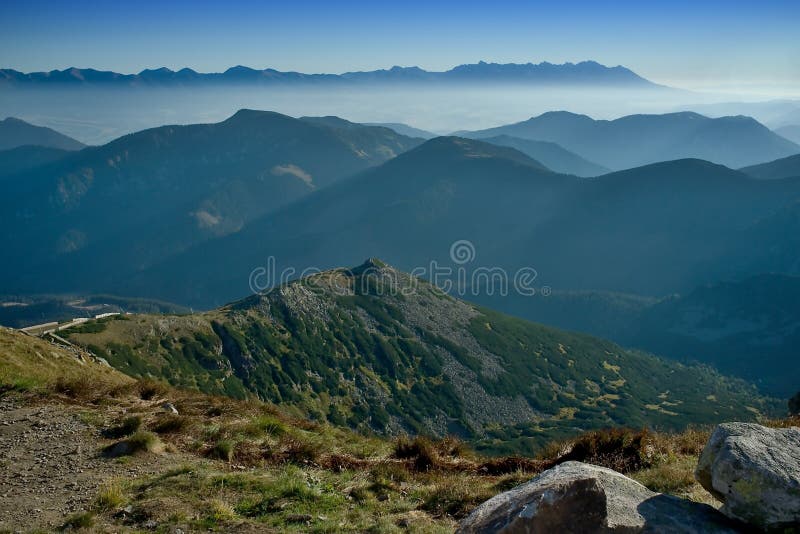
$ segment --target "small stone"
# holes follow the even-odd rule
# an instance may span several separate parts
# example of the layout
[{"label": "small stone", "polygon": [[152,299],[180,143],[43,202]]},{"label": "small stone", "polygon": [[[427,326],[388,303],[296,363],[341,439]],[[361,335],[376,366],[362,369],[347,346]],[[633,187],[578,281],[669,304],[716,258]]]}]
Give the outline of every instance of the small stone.
[{"label": "small stone", "polygon": [[161,407],[163,411],[177,415],[179,414],[178,410],[176,408],[172,403],[169,402],[165,402],[161,404]]}]

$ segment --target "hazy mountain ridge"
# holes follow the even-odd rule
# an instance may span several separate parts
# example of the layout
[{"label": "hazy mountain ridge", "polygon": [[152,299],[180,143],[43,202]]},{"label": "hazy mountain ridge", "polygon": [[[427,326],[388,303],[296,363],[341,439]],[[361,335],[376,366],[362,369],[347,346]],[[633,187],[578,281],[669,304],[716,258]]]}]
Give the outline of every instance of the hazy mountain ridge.
[{"label": "hazy mountain ridge", "polygon": [[[759,410],[770,409],[748,386],[722,378],[707,369],[689,367],[621,349],[614,344],[584,335],[566,333],[510,317],[460,301],[375,259],[355,268],[324,272],[204,314],[185,316],[137,316],[82,325],[64,333],[128,374],[162,376],[174,384],[242,397],[253,392],[261,398],[297,408],[304,414],[361,430],[393,434],[409,431],[441,435],[454,432],[474,439],[493,434],[491,428],[513,425],[533,443],[585,429],[615,425],[681,428],[689,422],[709,422],[735,415],[747,417],[746,405]],[[706,397],[714,393],[717,399],[710,403]]]},{"label": "hazy mountain ridge", "polygon": [[0,122],[0,150],[6,150],[28,145],[32,145],[63,150],[79,150],[85,147],[83,143],[47,127],[37,126],[13,117],[8,117]]},{"label": "hazy mountain ridge", "polygon": [[377,123],[362,123],[368,126],[380,126],[389,128],[402,135],[405,135],[411,137],[416,137],[424,139],[429,139],[440,136],[438,134],[402,123]]},{"label": "hazy mountain ridge", "polygon": [[509,83],[608,85],[647,88],[662,88],[622,66],[608,67],[593,61],[560,64],[542,63],[511,64],[481,63],[461,65],[447,71],[437,72],[424,70],[418,67],[401,67],[361,72],[348,72],[341,74],[308,74],[296,72],[283,72],[268,68],[260,70],[242,66],[232,67],[221,73],[200,73],[188,68],[175,71],[164,67],[156,69],[146,69],[137,74],[121,74],[116,72],[74,68],[44,72],[23,73],[12,69],[0,69],[0,86],[58,85],[179,86],[206,84],[356,84],[379,83],[488,83],[504,82]]},{"label": "hazy mountain ridge", "polygon": [[591,177],[609,173],[609,169],[587,160],[579,155],[565,149],[556,143],[545,141],[537,141],[502,135],[500,136],[480,139],[486,142],[503,146],[507,146],[517,149],[556,172],[584,177]]},{"label": "hazy mountain ridge", "polygon": [[688,158],[703,159],[735,168],[773,160],[800,152],[800,146],[776,134],[748,116],[710,118],[691,112],[683,112],[658,115],[631,115],[612,120],[595,120],[585,115],[560,111],[546,113],[518,123],[470,132],[458,132],[461,136],[481,139],[503,135],[533,140],[554,142],[596,163],[614,170],[630,168],[656,162]]},{"label": "hazy mountain ridge", "polygon": [[429,265],[432,260],[448,265],[450,244],[461,239],[469,240],[478,252],[473,266],[501,267],[512,273],[522,266],[536,268],[536,284],[567,290],[601,290],[657,296],[688,291],[699,285],[736,275],[775,271],[798,254],[787,244],[783,258],[750,259],[756,251],[740,236],[755,229],[761,219],[773,217],[800,196],[800,180],[757,180],[725,167],[698,160],[683,160],[656,164],[586,180],[545,171],[516,150],[459,138],[437,138],[356,178],[342,182],[248,225],[240,232],[205,244],[130,278],[126,292],[200,306],[214,306],[248,290],[248,274],[272,255],[278,269],[331,268],[372,252],[408,270]]},{"label": "hazy mountain ridge", "polygon": [[[345,130],[273,113],[242,110],[222,123],[181,126],[165,126],[127,135],[101,147],[92,147],[3,180],[2,222],[16,231],[3,237],[4,246],[13,251],[18,267],[5,266],[2,272],[11,277],[10,271],[53,265],[69,279],[69,270],[80,288],[93,278],[96,269],[113,277],[147,266],[198,242],[238,230],[250,220],[335,181],[375,165],[422,142],[398,135],[389,129],[356,125]],[[43,292],[41,277],[34,274],[28,291]],[[49,287],[59,288],[59,281]]]},{"label": "hazy mountain ridge", "polygon": [[774,131],[780,135],[786,138],[795,143],[800,144],[800,125],[787,125],[775,129]]},{"label": "hazy mountain ridge", "polygon": [[752,177],[762,179],[779,179],[800,177],[800,152],[796,155],[769,162],[742,168],[740,171]]},{"label": "hazy mountain ridge", "polygon": [[[456,137],[438,137],[378,167],[318,192],[269,216],[259,219],[238,232],[205,247],[197,247],[131,278],[126,290],[132,294],[170,294],[180,302],[192,302],[206,306],[221,305],[233,295],[247,293],[249,271],[263,265],[269,255],[275,258],[277,269],[314,267],[325,269],[352,262],[352,258],[373,255],[392,259],[408,270],[434,261],[449,262],[450,245],[458,239],[470,239],[485,260],[501,266],[509,265],[506,247],[554,214],[581,179],[555,173],[515,149]],[[201,267],[188,272],[182,266],[201,263]],[[512,193],[497,195],[503,187]]]}]

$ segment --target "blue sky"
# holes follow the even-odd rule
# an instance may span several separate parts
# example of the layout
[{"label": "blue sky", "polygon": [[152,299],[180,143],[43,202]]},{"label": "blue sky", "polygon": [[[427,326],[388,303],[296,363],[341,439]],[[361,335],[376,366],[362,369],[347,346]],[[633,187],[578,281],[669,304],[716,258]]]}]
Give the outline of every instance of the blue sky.
[{"label": "blue sky", "polygon": [[219,71],[236,64],[309,72],[338,72],[414,64],[430,70],[444,70],[456,65],[481,60],[502,62],[577,61],[592,59],[608,65],[622,64],[655,81],[688,87],[739,85],[800,85],[800,0],[626,1],[474,1],[396,0],[392,2],[348,0],[274,2],[270,1],[147,0],[129,1],[69,0],[3,0],[0,4],[0,66],[30,71],[78,66],[128,72],[162,66],[177,68],[188,66],[200,71]]}]

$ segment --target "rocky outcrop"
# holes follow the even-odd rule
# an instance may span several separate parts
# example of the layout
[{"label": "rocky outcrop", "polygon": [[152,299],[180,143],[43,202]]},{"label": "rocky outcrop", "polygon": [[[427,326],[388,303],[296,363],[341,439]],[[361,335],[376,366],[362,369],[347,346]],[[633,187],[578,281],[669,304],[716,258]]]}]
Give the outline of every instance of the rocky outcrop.
[{"label": "rocky outcrop", "polygon": [[729,516],[766,530],[800,529],[800,429],[796,427],[774,429],[751,423],[725,423],[716,428],[701,454],[695,474],[701,485],[724,503],[722,511]]},{"label": "rocky outcrop", "polygon": [[734,523],[710,506],[652,492],[634,480],[609,469],[579,462],[566,462],[546,471],[526,484],[498,495],[482,504],[462,522],[458,532],[462,534],[497,533],[507,534],[528,533],[700,533],[727,533],[738,532]]}]

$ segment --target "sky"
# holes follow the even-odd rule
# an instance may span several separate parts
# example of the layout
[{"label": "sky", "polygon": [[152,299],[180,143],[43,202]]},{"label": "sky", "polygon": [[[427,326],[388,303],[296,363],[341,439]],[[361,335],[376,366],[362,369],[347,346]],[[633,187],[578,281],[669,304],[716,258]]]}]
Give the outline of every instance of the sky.
[{"label": "sky", "polygon": [[524,63],[594,60],[611,66],[621,64],[658,83],[693,89],[758,86],[800,87],[800,0],[649,0],[477,1],[395,0],[390,2],[353,0],[296,0],[289,2],[238,0],[139,0],[135,1],[63,0],[1,0],[0,5],[0,66],[28,72],[80,66],[127,73],[164,66],[174,69],[189,67],[202,72],[217,72],[238,64],[256,68],[330,73],[416,65],[429,70],[446,70],[456,65],[480,61]]}]

